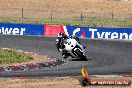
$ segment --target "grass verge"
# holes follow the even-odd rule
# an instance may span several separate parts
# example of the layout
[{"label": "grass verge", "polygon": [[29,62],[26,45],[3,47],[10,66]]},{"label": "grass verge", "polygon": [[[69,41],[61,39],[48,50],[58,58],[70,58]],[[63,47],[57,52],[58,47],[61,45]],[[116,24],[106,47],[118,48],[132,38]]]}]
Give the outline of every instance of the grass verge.
[{"label": "grass verge", "polygon": [[127,20],[129,19],[123,20],[117,20],[105,19],[89,18],[88,17],[81,19],[77,17],[67,18],[63,19],[53,18],[52,19],[48,18],[21,18],[1,17],[0,20],[0,22],[5,23],[15,23],[30,24],[46,24],[44,23],[48,24],[63,25],[67,25],[72,26],[76,25],[81,26],[88,26],[95,27],[93,26],[100,27],[122,27],[129,28],[127,27],[131,28],[132,26],[132,20]]},{"label": "grass verge", "polygon": [[24,52],[19,52],[14,50],[4,49],[0,49],[0,64],[9,64],[20,63],[30,61],[35,59],[31,56],[23,53]]}]

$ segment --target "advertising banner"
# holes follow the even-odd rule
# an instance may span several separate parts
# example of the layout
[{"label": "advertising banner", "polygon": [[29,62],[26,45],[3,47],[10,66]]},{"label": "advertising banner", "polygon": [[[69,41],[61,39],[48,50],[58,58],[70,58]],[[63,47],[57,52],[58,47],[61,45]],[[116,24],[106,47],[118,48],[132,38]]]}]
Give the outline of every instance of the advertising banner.
[{"label": "advertising banner", "polygon": [[119,39],[132,40],[132,28],[98,28],[100,27],[94,28],[86,27],[84,28],[86,32],[86,36],[87,38],[91,38],[106,39]]},{"label": "advertising banner", "polygon": [[0,23],[0,34],[5,35],[23,35],[38,36],[43,36],[44,34],[44,25],[42,24],[43,25],[39,24],[19,24],[5,23]]},{"label": "advertising banner", "polygon": [[67,26],[51,25],[35,24],[20,24],[4,23],[0,23],[0,34],[3,35],[20,35],[33,36],[37,36],[52,37],[56,37],[59,32],[62,32],[67,35],[70,36],[74,35],[81,38],[89,38],[106,39],[119,39],[132,40],[132,28],[109,28],[93,27],[95,28],[89,27],[72,26]]},{"label": "advertising banner", "polygon": [[44,36],[47,37],[53,37],[58,36],[56,35],[60,32],[64,33],[64,31],[63,26],[55,25],[44,25]]},{"label": "advertising banner", "polygon": [[44,32],[45,36],[49,36],[54,37],[52,36],[57,36],[57,33],[62,32],[69,36],[70,36],[74,35],[78,37],[82,38],[86,37],[84,38],[90,38],[105,39],[119,39],[132,40],[132,28],[107,28],[93,27],[95,28],[90,27],[86,27],[72,26],[51,26],[47,25],[45,28],[45,32],[46,30],[45,34]]},{"label": "advertising banner", "polygon": [[78,37],[82,37],[80,38],[86,37],[86,33],[85,28],[76,26],[63,26],[64,31],[66,35],[70,36],[74,35]]},{"label": "advertising banner", "polygon": [[47,36],[52,37],[56,37],[59,32],[61,32],[69,36],[75,35],[79,37],[85,37],[85,30],[79,27],[75,26],[65,26],[51,25],[44,25],[44,36],[47,37]]}]

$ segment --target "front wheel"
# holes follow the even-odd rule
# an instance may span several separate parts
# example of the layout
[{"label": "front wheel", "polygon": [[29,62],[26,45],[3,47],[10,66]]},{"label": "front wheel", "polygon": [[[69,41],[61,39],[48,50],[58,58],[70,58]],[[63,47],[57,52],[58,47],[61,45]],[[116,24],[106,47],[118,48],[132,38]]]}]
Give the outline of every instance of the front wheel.
[{"label": "front wheel", "polygon": [[75,52],[78,56],[79,57],[81,57],[79,58],[85,61],[87,61],[86,55],[85,57],[82,52],[78,49],[76,49]]},{"label": "front wheel", "polygon": [[76,49],[75,52],[79,57],[83,57],[84,56],[82,52],[78,49]]},{"label": "front wheel", "polygon": [[84,61],[87,61],[88,60],[86,56],[84,56],[80,58]]}]

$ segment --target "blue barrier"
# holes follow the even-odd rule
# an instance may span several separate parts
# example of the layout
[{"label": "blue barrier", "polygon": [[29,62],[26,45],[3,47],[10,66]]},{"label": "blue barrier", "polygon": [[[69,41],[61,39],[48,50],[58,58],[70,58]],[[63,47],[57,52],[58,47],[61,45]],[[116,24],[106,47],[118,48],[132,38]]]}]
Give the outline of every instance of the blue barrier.
[{"label": "blue barrier", "polygon": [[[101,38],[106,39],[119,39],[132,40],[132,28],[107,28],[93,27],[95,28],[87,27],[71,26],[60,26],[61,30],[60,31],[64,30],[65,34],[69,36],[76,35],[78,37],[84,38],[82,37],[89,38],[96,38],[103,39]],[[37,36],[44,36],[47,32],[45,34],[45,30],[47,30],[48,32],[49,29],[56,28],[56,26],[54,27],[54,24],[52,28],[51,26],[47,28],[45,24],[45,28],[43,24],[20,24],[4,23],[0,23],[0,34],[5,35],[20,35]],[[55,29],[50,32],[54,32],[52,33],[50,34],[54,34]],[[56,36],[55,34],[54,36]]]},{"label": "blue barrier", "polygon": [[64,31],[66,35],[70,36],[75,35],[78,37],[86,37],[86,33],[87,33],[85,29],[87,29],[82,27],[76,26],[63,26]]},{"label": "blue barrier", "polygon": [[42,24],[43,25],[39,24],[19,24],[5,23],[0,23],[0,34],[5,35],[26,35],[39,36],[43,36],[44,34],[44,25]]},{"label": "blue barrier", "polygon": [[132,40],[132,28],[97,28],[99,27],[95,28],[86,27],[85,30],[86,31],[87,31],[86,35],[87,33],[86,37],[89,38],[100,38],[103,39],[101,38],[108,39],[121,39]]},{"label": "blue barrier", "polygon": [[70,36],[72,35],[76,35],[78,37],[95,38],[102,39],[119,39],[132,40],[132,28],[103,28],[97,27],[93,28],[89,27],[85,27],[71,26],[65,26],[63,27],[66,34]]}]

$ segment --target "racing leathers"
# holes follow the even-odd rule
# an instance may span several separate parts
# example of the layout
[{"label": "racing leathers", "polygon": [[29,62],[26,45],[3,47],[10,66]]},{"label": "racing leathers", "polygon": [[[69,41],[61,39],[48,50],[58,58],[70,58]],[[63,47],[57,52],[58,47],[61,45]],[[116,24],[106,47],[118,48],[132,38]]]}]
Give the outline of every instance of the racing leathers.
[{"label": "racing leathers", "polygon": [[64,45],[64,40],[68,38],[65,34],[63,37],[58,37],[56,40],[56,46],[59,52],[63,50],[65,48]]},{"label": "racing leathers", "polygon": [[63,36],[59,37],[61,36],[57,37],[56,42],[56,46],[59,52],[62,51],[62,56],[63,58],[67,58],[69,55],[68,56],[68,52],[69,51],[65,50],[64,41],[67,41],[65,40],[69,38],[73,38],[77,41],[79,42],[77,43],[80,43],[79,38],[75,36],[68,36],[60,33],[59,36],[61,34]]}]

